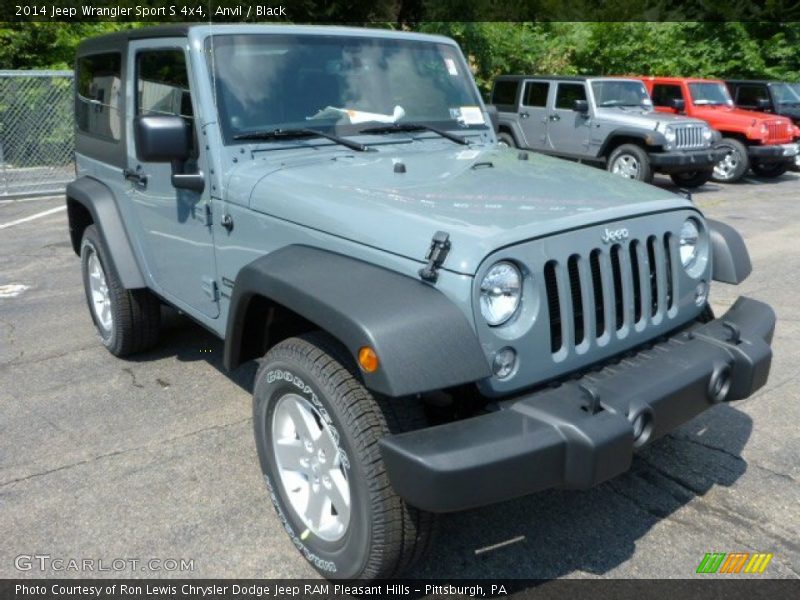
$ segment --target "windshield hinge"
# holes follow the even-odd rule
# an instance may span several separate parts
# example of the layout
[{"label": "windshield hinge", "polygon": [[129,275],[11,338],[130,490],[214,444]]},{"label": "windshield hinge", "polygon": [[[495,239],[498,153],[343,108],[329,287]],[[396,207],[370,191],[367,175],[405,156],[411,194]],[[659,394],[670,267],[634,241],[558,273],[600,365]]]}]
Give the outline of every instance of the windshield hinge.
[{"label": "windshield hinge", "polygon": [[448,233],[443,231],[437,231],[434,235],[432,239],[430,248],[426,256],[427,264],[425,267],[419,270],[419,275],[423,280],[435,283],[438,278],[438,270],[444,262],[448,254],[451,247]]}]

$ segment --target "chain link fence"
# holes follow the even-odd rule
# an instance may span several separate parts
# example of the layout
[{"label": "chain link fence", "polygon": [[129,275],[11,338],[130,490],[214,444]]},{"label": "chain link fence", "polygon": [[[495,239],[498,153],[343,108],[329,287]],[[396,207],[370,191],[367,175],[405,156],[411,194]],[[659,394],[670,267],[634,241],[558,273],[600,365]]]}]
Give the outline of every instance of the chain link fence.
[{"label": "chain link fence", "polygon": [[69,71],[0,71],[0,198],[9,198],[63,193],[67,183],[74,178],[74,160],[73,73]]}]

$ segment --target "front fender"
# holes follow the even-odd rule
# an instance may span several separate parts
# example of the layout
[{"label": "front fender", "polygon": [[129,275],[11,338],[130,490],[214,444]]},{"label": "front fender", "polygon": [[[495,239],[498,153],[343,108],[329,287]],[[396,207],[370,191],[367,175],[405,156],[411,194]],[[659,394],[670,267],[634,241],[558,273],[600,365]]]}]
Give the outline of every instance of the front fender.
[{"label": "front fender", "polygon": [[316,248],[295,245],[283,248],[247,264],[237,275],[232,293],[225,348],[225,367],[231,370],[240,364],[240,351],[248,305],[255,296],[262,296],[293,311],[332,335],[345,345],[355,359],[362,346],[373,347],[381,364],[376,372],[363,374],[366,386],[372,390],[393,397],[440,389],[475,381],[492,375],[475,333],[465,315],[439,290],[416,279],[355,259]]},{"label": "front fender", "polygon": [[747,278],[752,270],[749,254],[741,235],[732,227],[716,220],[706,219],[709,230],[713,269],[712,276],[715,281],[732,284],[739,284]]}]

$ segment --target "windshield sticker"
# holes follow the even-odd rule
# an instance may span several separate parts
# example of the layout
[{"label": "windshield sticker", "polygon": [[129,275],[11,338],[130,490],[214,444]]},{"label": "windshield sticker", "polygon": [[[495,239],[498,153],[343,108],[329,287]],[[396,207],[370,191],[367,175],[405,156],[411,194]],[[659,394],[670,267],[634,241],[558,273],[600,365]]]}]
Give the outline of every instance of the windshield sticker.
[{"label": "windshield sticker", "polygon": [[467,125],[483,125],[485,122],[483,114],[479,106],[463,106],[459,108],[460,115],[458,120]]},{"label": "windshield sticker", "polygon": [[306,118],[310,120],[321,119],[337,119],[346,116],[352,124],[359,124],[368,122],[387,123],[394,123],[401,119],[405,116],[405,111],[401,106],[396,105],[391,115],[356,110],[329,106],[319,111],[311,117]]},{"label": "windshield sticker", "polygon": [[448,71],[451,76],[458,76],[458,70],[455,61],[451,58],[445,56],[444,61]]}]

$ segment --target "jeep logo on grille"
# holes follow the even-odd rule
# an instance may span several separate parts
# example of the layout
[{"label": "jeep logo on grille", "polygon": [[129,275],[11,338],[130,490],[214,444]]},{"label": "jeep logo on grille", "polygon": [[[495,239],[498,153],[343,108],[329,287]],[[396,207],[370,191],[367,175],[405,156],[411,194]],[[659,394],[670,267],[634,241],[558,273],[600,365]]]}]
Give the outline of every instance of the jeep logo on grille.
[{"label": "jeep logo on grille", "polygon": [[623,228],[612,230],[606,228],[602,234],[601,239],[604,243],[608,244],[608,243],[620,241],[628,239],[629,233],[627,229]]}]

